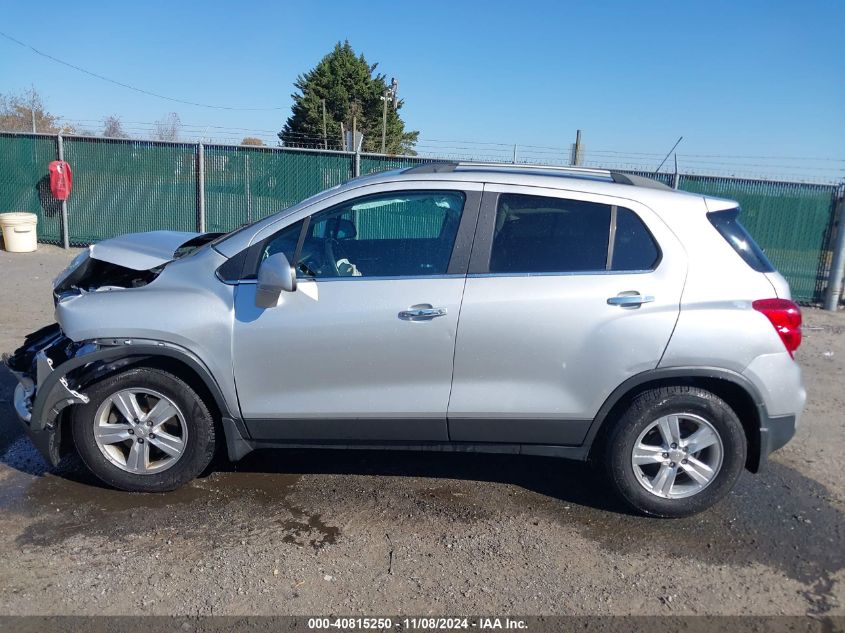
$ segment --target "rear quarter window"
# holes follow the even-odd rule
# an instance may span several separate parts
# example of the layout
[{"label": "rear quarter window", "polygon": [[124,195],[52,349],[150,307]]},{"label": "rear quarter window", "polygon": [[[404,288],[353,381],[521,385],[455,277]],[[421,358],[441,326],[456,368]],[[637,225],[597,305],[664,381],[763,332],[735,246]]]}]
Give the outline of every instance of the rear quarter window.
[{"label": "rear quarter window", "polygon": [[729,210],[708,213],[707,217],[714,227],[740,257],[755,271],[764,273],[775,272],[775,268],[761,249],[738,219],[741,209],[737,207]]}]

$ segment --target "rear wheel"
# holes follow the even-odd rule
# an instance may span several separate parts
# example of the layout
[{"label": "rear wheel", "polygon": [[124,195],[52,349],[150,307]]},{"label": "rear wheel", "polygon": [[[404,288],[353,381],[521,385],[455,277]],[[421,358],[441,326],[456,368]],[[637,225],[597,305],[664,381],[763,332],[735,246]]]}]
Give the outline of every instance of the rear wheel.
[{"label": "rear wheel", "polygon": [[746,455],[746,439],[741,423],[732,409],[713,393],[696,387],[672,386],[646,391],[636,397],[609,435],[606,454],[608,474],[615,489],[628,504],[641,513],[663,517],[687,516],[706,509],[721,499],[732,489],[742,470]]},{"label": "rear wheel", "polygon": [[175,489],[192,479],[206,468],[214,454],[215,442],[214,422],[207,406],[191,387],[173,374],[154,368],[134,368],[109,377],[87,388],[88,403],[75,408],[72,422],[74,442],[83,461],[94,474],[109,485],[128,491],[158,492]]}]

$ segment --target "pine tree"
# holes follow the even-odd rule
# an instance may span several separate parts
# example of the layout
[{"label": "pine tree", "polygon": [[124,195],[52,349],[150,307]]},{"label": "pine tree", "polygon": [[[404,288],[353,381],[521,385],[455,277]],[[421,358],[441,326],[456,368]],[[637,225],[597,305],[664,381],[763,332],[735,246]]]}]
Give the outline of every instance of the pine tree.
[{"label": "pine tree", "polygon": [[[286,146],[299,146],[322,147],[323,131],[323,99],[326,107],[326,140],[329,148],[339,148],[342,122],[345,130],[352,130],[353,117],[357,119],[357,129],[364,134],[363,151],[379,152],[381,147],[383,103],[381,98],[387,86],[385,75],[376,72],[377,63],[370,66],[363,55],[357,56],[348,41],[339,44],[310,71],[298,77],[295,86],[298,92],[292,95],[294,102],[291,115],[278,135]],[[419,135],[417,131],[407,132],[399,113],[404,101],[399,100],[395,108],[388,102],[386,133],[386,152],[393,154],[414,154],[413,147]]]}]

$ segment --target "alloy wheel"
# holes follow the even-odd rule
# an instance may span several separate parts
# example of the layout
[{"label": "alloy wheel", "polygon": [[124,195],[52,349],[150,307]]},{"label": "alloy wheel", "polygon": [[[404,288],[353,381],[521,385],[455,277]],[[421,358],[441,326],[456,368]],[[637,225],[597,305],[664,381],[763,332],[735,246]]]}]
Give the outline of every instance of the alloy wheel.
[{"label": "alloy wheel", "polygon": [[632,450],[631,463],[637,480],[647,491],[661,498],[672,499],[686,498],[697,494],[714,481],[722,466],[724,447],[719,433],[709,421],[699,415],[688,413],[677,413],[663,416],[649,424],[638,437]]},{"label": "alloy wheel", "polygon": [[184,453],[188,437],[188,431],[184,416],[176,404],[166,396],[153,390],[141,388],[132,388],[119,391],[107,397],[96,411],[93,429],[95,442],[106,459],[122,470],[135,474],[145,475],[161,472],[173,466]]}]

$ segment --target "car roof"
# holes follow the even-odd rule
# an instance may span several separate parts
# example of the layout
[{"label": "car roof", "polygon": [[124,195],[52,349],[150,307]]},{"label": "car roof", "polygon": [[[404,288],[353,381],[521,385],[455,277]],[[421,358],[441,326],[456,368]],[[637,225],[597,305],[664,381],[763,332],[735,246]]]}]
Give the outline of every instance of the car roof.
[{"label": "car roof", "polygon": [[737,207],[737,202],[703,196],[699,194],[676,190],[656,180],[632,174],[602,169],[538,165],[467,162],[423,163],[414,167],[380,172],[353,179],[344,184],[341,188],[400,181],[459,181],[540,187],[612,196],[649,203],[650,201],[658,204],[662,201],[694,198],[700,201],[704,197],[711,211]]},{"label": "car roof", "polygon": [[517,185],[610,196],[642,203],[654,209],[674,210],[681,213],[692,208],[706,212],[738,207],[736,202],[673,189],[657,181],[639,176],[598,169],[533,165],[518,165],[495,163],[440,163],[423,163],[411,168],[389,170],[358,177],[319,193],[289,208],[266,217],[249,226],[224,237],[213,247],[228,258],[249,245],[256,231],[303,208],[352,190],[371,185],[401,182],[466,182],[490,184]]}]

